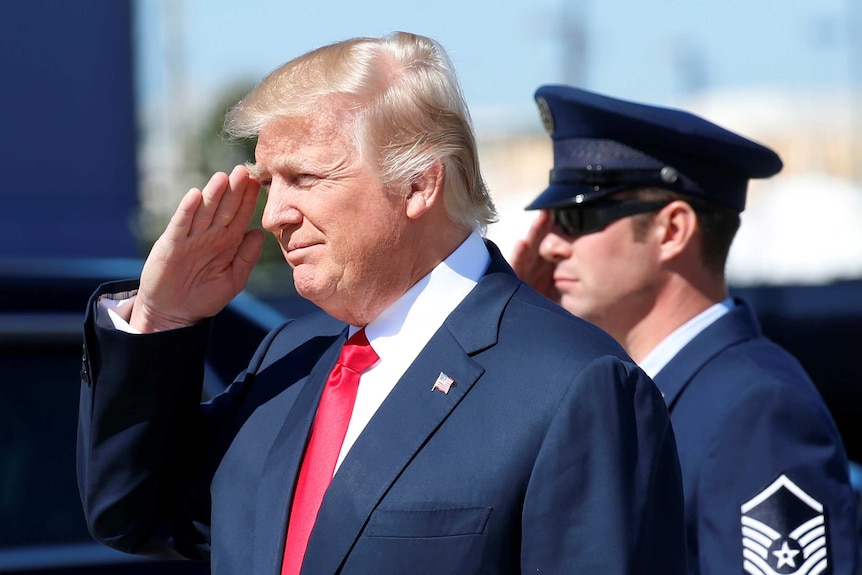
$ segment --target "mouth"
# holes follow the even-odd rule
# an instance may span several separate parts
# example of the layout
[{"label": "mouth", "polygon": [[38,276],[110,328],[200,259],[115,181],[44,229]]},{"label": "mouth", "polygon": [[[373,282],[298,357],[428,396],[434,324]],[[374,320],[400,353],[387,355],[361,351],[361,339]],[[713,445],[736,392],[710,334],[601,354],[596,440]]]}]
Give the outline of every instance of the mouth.
[{"label": "mouth", "polygon": [[298,264],[306,257],[310,250],[320,245],[320,242],[308,242],[291,240],[285,246],[283,243],[283,249],[286,260],[292,264]]},{"label": "mouth", "polygon": [[302,250],[316,245],[316,243],[312,242],[289,241],[286,246],[286,251],[291,252]]},{"label": "mouth", "polygon": [[577,282],[578,280],[577,278],[568,276],[554,275],[552,280],[556,283],[557,282]]},{"label": "mouth", "polygon": [[576,278],[570,277],[557,276],[553,276],[553,280],[555,288],[559,291],[565,291],[565,289],[577,284],[580,281]]}]

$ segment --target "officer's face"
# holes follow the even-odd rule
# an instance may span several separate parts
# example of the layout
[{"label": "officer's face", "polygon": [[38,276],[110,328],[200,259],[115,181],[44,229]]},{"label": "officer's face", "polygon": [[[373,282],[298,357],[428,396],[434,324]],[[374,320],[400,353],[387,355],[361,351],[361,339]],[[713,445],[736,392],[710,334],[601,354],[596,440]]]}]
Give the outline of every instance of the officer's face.
[{"label": "officer's face", "polygon": [[648,313],[659,287],[659,240],[650,227],[642,238],[635,233],[634,220],[630,215],[614,221],[599,231],[578,235],[569,235],[556,224],[540,244],[539,252],[542,257],[555,265],[553,275],[554,285],[560,294],[560,304],[571,312],[601,327],[622,342],[629,331]]}]

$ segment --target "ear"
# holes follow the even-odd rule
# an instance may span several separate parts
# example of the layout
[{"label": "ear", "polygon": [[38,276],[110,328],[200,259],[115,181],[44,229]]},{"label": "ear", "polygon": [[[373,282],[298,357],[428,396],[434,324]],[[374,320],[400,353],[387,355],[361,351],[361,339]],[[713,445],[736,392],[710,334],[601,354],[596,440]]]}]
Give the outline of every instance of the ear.
[{"label": "ear", "polygon": [[698,227],[698,223],[695,211],[687,202],[678,200],[672,202],[663,208],[656,217],[661,238],[659,249],[662,261],[668,261],[676,259],[683,253],[694,248]]},{"label": "ear", "polygon": [[416,219],[432,208],[436,204],[442,204],[443,196],[444,169],[442,161],[437,161],[430,167],[415,177],[410,183],[410,187],[406,201],[406,215],[412,219]]}]

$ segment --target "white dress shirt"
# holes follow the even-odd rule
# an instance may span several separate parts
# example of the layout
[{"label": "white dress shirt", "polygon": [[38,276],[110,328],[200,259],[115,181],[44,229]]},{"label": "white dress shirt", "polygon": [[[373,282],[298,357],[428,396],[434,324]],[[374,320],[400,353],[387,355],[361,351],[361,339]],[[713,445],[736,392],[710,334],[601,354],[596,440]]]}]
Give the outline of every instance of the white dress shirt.
[{"label": "white dress shirt", "polygon": [[[357,438],[396,384],[449,315],[476,285],[490,264],[490,256],[480,235],[474,231],[451,255],[417,283],[366,327],[366,335],[380,360],[362,374],[352,415],[336,466],[336,470]],[[359,329],[351,326],[350,336]]]}]

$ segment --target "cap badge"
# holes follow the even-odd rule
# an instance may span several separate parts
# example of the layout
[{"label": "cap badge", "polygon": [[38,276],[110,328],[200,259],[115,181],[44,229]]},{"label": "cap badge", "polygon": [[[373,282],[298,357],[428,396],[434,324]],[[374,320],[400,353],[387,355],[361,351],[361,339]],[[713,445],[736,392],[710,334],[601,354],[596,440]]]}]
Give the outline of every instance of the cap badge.
[{"label": "cap badge", "polygon": [[553,135],[555,128],[553,116],[546,100],[542,97],[537,97],[536,100],[541,120],[545,129],[549,135]]}]

